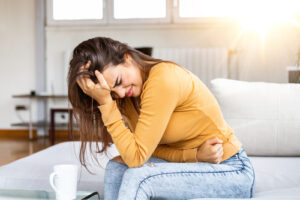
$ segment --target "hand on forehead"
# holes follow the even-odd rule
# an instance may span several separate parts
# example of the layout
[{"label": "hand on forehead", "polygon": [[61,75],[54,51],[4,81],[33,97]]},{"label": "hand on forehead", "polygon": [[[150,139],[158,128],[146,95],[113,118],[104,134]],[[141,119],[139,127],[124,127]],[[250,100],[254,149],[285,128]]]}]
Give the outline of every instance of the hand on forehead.
[{"label": "hand on forehead", "polygon": [[[94,73],[98,81],[99,82],[95,84],[91,79],[90,76],[82,75],[78,78],[77,82],[82,89],[87,87],[92,88],[96,86],[96,87],[100,87],[107,90],[111,90],[110,86],[109,86],[104,77],[98,70],[94,70],[96,71]],[[87,64],[80,67],[80,71],[78,72],[88,72],[89,67],[90,69],[91,61],[87,61],[89,62]]]}]

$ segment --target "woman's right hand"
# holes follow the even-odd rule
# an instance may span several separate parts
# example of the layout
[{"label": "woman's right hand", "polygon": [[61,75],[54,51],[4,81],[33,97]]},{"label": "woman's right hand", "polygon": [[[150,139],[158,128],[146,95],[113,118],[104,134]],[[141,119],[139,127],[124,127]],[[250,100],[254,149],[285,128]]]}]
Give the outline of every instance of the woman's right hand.
[{"label": "woman's right hand", "polygon": [[208,140],[207,140],[198,148],[197,153],[197,160],[200,162],[207,162],[215,164],[219,164],[221,162],[223,154],[223,148],[222,143],[224,142],[216,137]]},{"label": "woman's right hand", "polygon": [[[112,101],[111,92],[110,88],[107,83],[102,74],[97,70],[96,69],[95,74],[96,78],[98,79],[98,83],[94,83],[91,79],[90,77],[82,76],[81,76],[77,79],[77,83],[84,93],[94,99],[101,105],[103,105],[111,101]],[[91,64],[91,60],[90,62],[89,60],[87,64],[80,67],[80,72],[83,72],[88,70]]]}]

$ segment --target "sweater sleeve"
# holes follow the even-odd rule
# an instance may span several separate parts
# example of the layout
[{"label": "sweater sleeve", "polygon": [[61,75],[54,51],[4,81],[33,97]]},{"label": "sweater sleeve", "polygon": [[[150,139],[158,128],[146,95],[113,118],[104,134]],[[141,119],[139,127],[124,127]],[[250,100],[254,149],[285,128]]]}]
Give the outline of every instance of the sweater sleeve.
[{"label": "sweater sleeve", "polygon": [[125,125],[120,112],[115,101],[113,101],[107,104],[99,106],[104,124],[111,135],[112,139],[125,163],[130,167],[137,167],[143,165],[149,158],[157,147],[164,133],[172,114],[176,107],[180,97],[179,96],[178,78],[172,68],[164,68],[161,70],[156,70],[149,75],[148,79],[143,86],[143,91],[141,95],[141,103],[140,114],[133,134]]},{"label": "sweater sleeve", "polygon": [[189,149],[177,149],[169,146],[165,144],[161,144],[163,145],[158,145],[158,146],[155,150],[152,156],[158,158],[163,159],[168,161],[177,162],[197,162],[196,156],[197,152],[197,148]]},{"label": "sweater sleeve", "polygon": [[[180,149],[172,147],[166,144],[162,144],[157,146],[157,147],[152,155],[154,157],[166,160],[172,162],[197,162],[196,156],[197,152],[197,148],[189,149]],[[132,103],[129,99],[126,99],[126,103],[125,110],[126,115],[124,115],[126,121],[130,128],[130,130],[135,130],[136,123],[138,118],[138,115]]]}]

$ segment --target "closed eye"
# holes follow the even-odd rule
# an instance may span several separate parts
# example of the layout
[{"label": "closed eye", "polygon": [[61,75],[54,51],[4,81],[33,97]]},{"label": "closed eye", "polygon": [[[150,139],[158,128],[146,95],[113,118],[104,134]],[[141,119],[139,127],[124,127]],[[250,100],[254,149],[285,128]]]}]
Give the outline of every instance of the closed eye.
[{"label": "closed eye", "polygon": [[122,84],[122,80],[121,78],[119,82],[118,83],[118,78],[117,78],[113,87],[114,88]]},{"label": "closed eye", "polygon": [[118,86],[122,84],[122,78],[119,82],[119,83],[116,84],[116,86]]}]

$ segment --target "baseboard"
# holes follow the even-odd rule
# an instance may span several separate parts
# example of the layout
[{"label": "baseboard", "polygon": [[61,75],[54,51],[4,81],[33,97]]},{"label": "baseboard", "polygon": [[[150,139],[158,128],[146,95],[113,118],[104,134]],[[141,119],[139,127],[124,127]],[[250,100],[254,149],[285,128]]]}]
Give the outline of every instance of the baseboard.
[{"label": "baseboard", "polygon": [[[26,129],[0,129],[0,138],[5,139],[28,139],[29,137],[29,131]],[[37,139],[37,131],[35,130],[32,131],[33,135],[33,139]]]},{"label": "baseboard", "polygon": [[[56,130],[55,133],[55,138],[58,139],[69,139],[69,134],[68,130]],[[74,140],[78,140],[79,138],[79,132],[77,130],[73,130],[73,138]]]},{"label": "baseboard", "polygon": [[[25,139],[29,139],[29,130],[27,129],[0,129],[0,138],[3,139],[21,140]],[[68,130],[56,130],[55,133],[55,138],[58,139],[68,139]],[[35,128],[32,133],[33,133],[33,138],[34,140],[40,138],[45,138],[45,136],[39,136],[38,137],[37,132]],[[79,131],[74,131],[74,135],[76,136],[78,132]],[[48,137],[47,135],[46,137]]]}]

